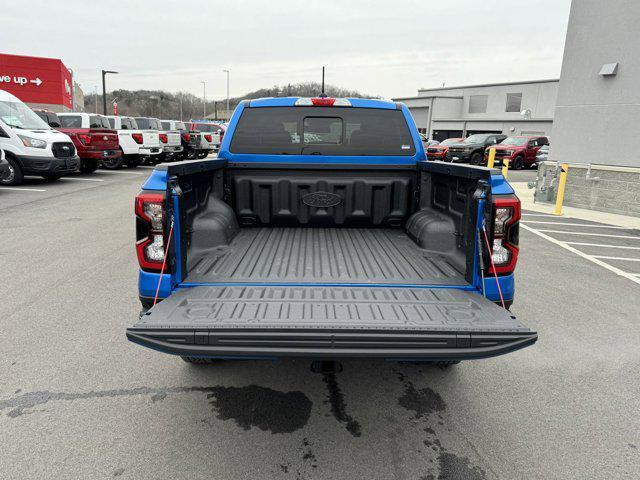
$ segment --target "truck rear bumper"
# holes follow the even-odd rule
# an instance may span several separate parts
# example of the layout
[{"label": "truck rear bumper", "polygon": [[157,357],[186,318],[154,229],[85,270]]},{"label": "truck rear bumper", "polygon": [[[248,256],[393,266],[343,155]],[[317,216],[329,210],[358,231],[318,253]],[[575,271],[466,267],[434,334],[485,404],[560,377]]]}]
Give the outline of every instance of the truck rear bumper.
[{"label": "truck rear bumper", "polygon": [[99,150],[91,151],[87,150],[81,151],[79,149],[78,153],[81,159],[92,159],[99,160],[105,158],[117,158],[121,157],[122,153],[117,146],[112,149]]},{"label": "truck rear bumper", "polygon": [[371,358],[437,360],[462,360],[486,358],[505,354],[534,344],[538,338],[536,332],[500,333],[421,332],[349,331],[294,331],[238,330],[160,329],[156,330],[129,328],[126,337],[133,342],[166,353],[183,356],[193,356],[207,358],[230,358],[245,357],[278,358],[297,357],[330,359],[335,358]]}]

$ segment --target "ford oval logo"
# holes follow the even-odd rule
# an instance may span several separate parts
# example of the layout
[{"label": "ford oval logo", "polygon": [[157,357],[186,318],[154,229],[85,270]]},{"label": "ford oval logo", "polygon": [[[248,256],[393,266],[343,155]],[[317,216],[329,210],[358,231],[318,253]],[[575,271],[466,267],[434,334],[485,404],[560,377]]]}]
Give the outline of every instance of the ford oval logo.
[{"label": "ford oval logo", "polygon": [[322,208],[332,207],[341,204],[343,199],[339,196],[335,194],[328,192],[324,192],[320,191],[318,192],[314,192],[303,196],[302,199],[303,203],[311,207]]}]

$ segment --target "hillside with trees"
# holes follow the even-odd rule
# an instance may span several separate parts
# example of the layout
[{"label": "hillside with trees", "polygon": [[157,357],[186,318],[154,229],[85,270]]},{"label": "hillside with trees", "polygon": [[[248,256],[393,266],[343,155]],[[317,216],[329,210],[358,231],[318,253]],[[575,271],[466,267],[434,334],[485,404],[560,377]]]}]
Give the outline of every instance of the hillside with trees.
[{"label": "hillside with trees", "polygon": [[[129,116],[147,116],[168,119],[181,119],[202,118],[203,110],[203,103],[202,98],[192,94],[183,92],[173,93],[160,90],[116,90],[107,94],[107,106],[108,114],[112,113],[111,102],[116,99],[118,106],[118,114]],[[300,96],[304,97],[317,96],[321,90],[321,84],[314,82],[291,84],[260,89],[246,94],[240,97],[229,98],[231,112],[239,102],[246,99],[269,97]],[[212,118],[224,118],[226,110],[226,98],[206,101],[206,116]],[[337,97],[349,97],[378,98],[354,90],[350,90],[331,85],[325,85],[325,93],[330,96]],[[95,94],[87,94],[85,98],[85,110],[89,112],[95,111],[96,99]],[[98,112],[102,114],[102,95],[97,95]]]}]

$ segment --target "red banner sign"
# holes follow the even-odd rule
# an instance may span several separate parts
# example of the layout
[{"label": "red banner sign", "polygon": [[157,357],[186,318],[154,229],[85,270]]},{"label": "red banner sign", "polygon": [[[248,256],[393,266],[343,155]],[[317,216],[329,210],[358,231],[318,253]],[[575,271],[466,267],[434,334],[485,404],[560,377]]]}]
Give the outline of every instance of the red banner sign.
[{"label": "red banner sign", "polygon": [[0,90],[7,91],[26,103],[62,105],[70,109],[72,108],[72,76],[61,60],[57,59],[23,56],[4,54],[0,54]]}]

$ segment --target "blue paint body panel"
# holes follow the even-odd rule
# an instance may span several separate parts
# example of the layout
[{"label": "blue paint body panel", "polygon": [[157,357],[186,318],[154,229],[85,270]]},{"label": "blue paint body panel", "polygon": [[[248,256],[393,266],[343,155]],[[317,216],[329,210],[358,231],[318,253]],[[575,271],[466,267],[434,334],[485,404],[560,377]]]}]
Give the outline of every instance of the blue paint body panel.
[{"label": "blue paint body panel", "polygon": [[160,275],[159,273],[149,272],[139,269],[138,286],[139,290],[139,294],[141,297],[154,298],[158,287],[158,283],[160,280],[160,289],[158,295],[159,299],[167,298],[171,293],[173,289],[172,280],[172,276],[169,274]]},{"label": "blue paint body panel", "polygon": [[496,175],[491,175],[491,193],[494,195],[503,195],[514,194],[515,192],[512,187],[504,177],[500,174]]},{"label": "blue paint body panel", "polygon": [[141,188],[144,190],[157,190],[165,192],[167,187],[167,170],[153,170],[151,174]]}]

